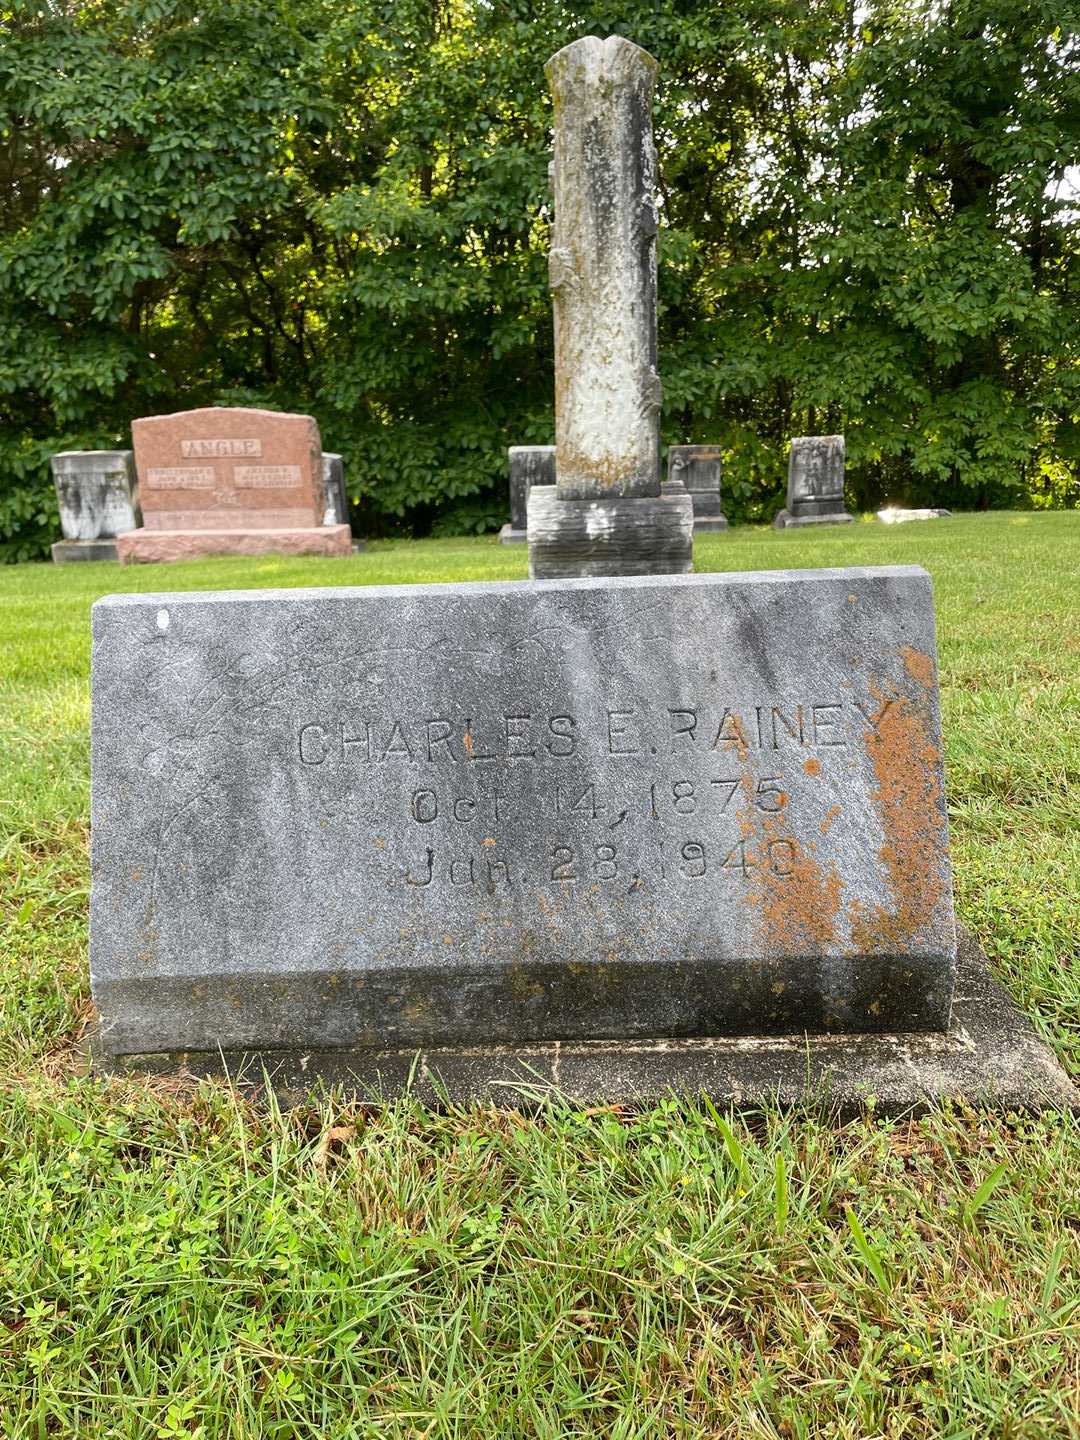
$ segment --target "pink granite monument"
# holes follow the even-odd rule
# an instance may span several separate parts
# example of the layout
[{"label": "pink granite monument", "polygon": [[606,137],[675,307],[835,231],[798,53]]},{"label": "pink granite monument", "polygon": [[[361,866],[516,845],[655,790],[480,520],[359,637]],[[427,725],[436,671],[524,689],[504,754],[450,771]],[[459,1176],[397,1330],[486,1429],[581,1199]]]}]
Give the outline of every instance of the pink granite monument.
[{"label": "pink granite monument", "polygon": [[348,524],[324,524],[327,506],[320,433],[313,417],[246,408],[207,408],[134,420],[132,427],[133,446],[142,502],[143,526],[116,537],[119,561],[167,561],[215,553],[252,554],[276,552],[349,556],[352,536]]}]

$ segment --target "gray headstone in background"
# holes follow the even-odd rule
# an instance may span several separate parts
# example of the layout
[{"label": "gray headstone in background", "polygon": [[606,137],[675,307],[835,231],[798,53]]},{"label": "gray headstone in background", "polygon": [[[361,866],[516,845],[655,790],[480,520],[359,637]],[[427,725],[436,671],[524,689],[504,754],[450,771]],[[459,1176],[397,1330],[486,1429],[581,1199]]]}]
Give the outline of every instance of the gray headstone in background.
[{"label": "gray headstone in background", "polygon": [[792,438],[790,445],[787,505],[773,521],[776,528],[796,527],[817,524],[851,523],[854,517],[844,509],[844,474],[845,444],[843,435]]},{"label": "gray headstone in background", "polygon": [[110,596],[93,606],[91,978],[109,1054],[445,1043],[487,1044],[520,1039],[939,1029],[948,1023],[955,960],[930,579],[908,567],[585,581]]},{"label": "gray headstone in background", "polygon": [[[556,492],[537,487],[530,492],[528,514],[530,574],[535,577],[681,572],[692,569],[692,504],[682,488],[661,492],[659,461],[660,382],[657,370],[656,297],[656,159],[651,112],[657,61],[629,40],[617,35],[604,39],[587,36],[561,49],[545,66],[554,102],[554,220],[548,279],[553,296],[555,338]],[[658,526],[669,542],[657,549],[653,539]],[[592,550],[581,545],[594,532],[600,540]],[[672,513],[658,523],[658,506]]]},{"label": "gray headstone in background", "polygon": [[500,530],[501,543],[522,543],[527,541],[527,509],[528,495],[533,485],[554,486],[556,481],[555,447],[550,445],[540,446],[512,446],[508,450],[511,521]]},{"label": "gray headstone in background", "polygon": [[322,452],[323,477],[326,496],[326,504],[323,525],[349,524],[349,511],[347,494],[345,483],[343,458],[340,454],[329,452]]},{"label": "gray headstone in background", "polygon": [[672,445],[668,451],[668,478],[670,482],[682,482],[691,496],[695,530],[726,530],[728,522],[721,509],[721,484],[722,460],[720,447],[711,445]]},{"label": "gray headstone in background", "polygon": [[87,559],[117,559],[115,536],[135,529],[141,523],[133,455],[129,450],[63,452],[53,455],[50,462],[58,502],[63,540],[52,546],[53,559],[58,563]]}]

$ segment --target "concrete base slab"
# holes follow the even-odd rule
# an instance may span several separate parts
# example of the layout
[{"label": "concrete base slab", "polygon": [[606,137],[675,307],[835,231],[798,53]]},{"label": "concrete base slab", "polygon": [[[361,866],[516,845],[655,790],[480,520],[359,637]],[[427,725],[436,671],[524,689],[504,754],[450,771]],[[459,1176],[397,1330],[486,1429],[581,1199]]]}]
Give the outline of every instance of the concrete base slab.
[{"label": "concrete base slab", "polygon": [[516,529],[508,522],[502,526],[499,532],[499,542],[505,544],[528,543],[528,531],[521,529]]},{"label": "concrete base slab", "polygon": [[814,1104],[845,1115],[871,1104],[883,1115],[917,1111],[949,1098],[1007,1111],[1080,1108],[1080,1093],[989,969],[986,958],[971,937],[961,930],[957,989],[951,1028],[945,1033],[578,1041],[380,1051],[357,1048],[299,1054],[279,1051],[109,1056],[96,1038],[90,1043],[96,1067],[106,1072],[229,1076],[245,1089],[260,1090],[266,1077],[283,1103],[298,1103],[319,1085],[339,1086],[361,1100],[380,1101],[411,1093],[426,1103],[492,1103],[507,1108],[531,1107],[555,1091],[574,1104],[649,1106],[674,1093],[692,1096],[705,1092],[720,1104],[751,1110],[769,1104]]},{"label": "concrete base slab", "polygon": [[64,540],[52,544],[50,548],[53,562],[59,564],[73,563],[85,561],[110,561],[115,562],[118,558],[117,543],[114,538],[100,538],[91,540]]},{"label": "concrete base slab", "polygon": [[793,516],[785,509],[780,511],[774,520],[773,527],[778,529],[789,528],[797,528],[808,526],[846,524],[854,522],[855,517],[845,511],[839,511],[817,515],[809,515]]},{"label": "concrete base slab", "polygon": [[339,524],[316,527],[248,530],[230,529],[149,530],[141,528],[119,536],[116,542],[120,563],[167,562],[215,554],[256,555],[271,553],[322,555],[336,557],[349,556],[352,552],[352,536],[348,525]]},{"label": "concrete base slab", "polygon": [[729,528],[728,521],[723,515],[701,515],[695,514],[694,523],[694,533],[703,533],[724,531]]}]

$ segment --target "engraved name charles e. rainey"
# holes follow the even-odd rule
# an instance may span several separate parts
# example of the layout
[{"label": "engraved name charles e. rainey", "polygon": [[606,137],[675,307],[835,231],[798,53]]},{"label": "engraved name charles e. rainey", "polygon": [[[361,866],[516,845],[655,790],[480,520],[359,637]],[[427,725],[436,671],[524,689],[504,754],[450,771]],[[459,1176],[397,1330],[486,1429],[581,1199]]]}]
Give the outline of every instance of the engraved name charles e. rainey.
[{"label": "engraved name charles e. rainey", "polygon": [[887,699],[869,704],[853,700],[832,700],[780,705],[761,703],[721,706],[616,707],[594,714],[517,712],[479,715],[413,717],[359,713],[311,718],[298,726],[297,755],[302,764],[312,766],[337,761],[376,763],[403,761],[428,764],[563,760],[579,754],[645,757],[691,751],[706,753],[736,750],[777,751],[788,746],[842,747],[869,728],[875,729],[893,702]]}]

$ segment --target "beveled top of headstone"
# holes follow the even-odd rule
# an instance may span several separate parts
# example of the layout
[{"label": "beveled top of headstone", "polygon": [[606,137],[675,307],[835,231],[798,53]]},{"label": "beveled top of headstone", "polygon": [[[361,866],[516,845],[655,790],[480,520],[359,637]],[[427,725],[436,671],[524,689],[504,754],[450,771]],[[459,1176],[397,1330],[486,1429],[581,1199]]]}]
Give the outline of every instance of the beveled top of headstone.
[{"label": "beveled top of headstone", "polygon": [[668,482],[681,481],[690,492],[702,493],[719,492],[721,478],[722,450],[717,444],[670,445],[668,453]]},{"label": "beveled top of headstone", "polygon": [[317,424],[311,416],[242,407],[211,407],[134,420],[131,429],[146,529],[165,530],[220,528],[237,529],[295,528],[321,525],[326,505],[321,441]]},{"label": "beveled top of headstone", "polygon": [[97,473],[104,470],[126,470],[131,457],[131,450],[111,449],[109,450],[79,450],[54,453],[50,458],[50,463],[53,469],[75,470],[82,472]]}]

